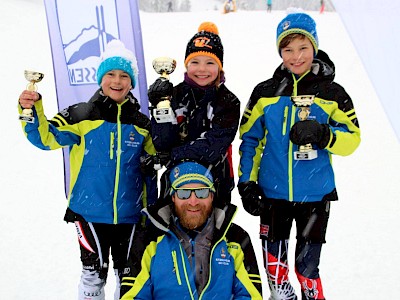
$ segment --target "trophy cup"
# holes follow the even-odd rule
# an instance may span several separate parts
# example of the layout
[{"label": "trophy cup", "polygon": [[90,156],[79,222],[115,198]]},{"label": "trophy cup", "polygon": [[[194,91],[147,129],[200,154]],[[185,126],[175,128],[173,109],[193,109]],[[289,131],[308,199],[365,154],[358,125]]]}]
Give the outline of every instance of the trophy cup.
[{"label": "trophy cup", "polygon": [[[157,123],[166,123],[170,122],[176,124],[176,119],[170,105],[170,97],[164,97],[157,105],[157,106],[153,111],[153,117],[156,119]],[[159,79],[165,80],[169,80],[169,75],[175,70],[176,66],[176,62],[174,59],[167,57],[160,57],[153,60],[152,64],[154,69],[157,73],[161,75]]]},{"label": "trophy cup", "polygon": [[[291,99],[294,104],[298,109],[298,116],[301,122],[307,120],[310,113],[310,108],[314,101],[314,95],[302,95],[298,96],[292,96]],[[313,149],[311,144],[307,144],[305,145],[300,145],[298,151],[294,151],[294,160],[312,160],[318,157],[317,150]]]},{"label": "trophy cup", "polygon": [[[25,70],[24,73],[25,77],[29,82],[26,88],[29,91],[37,91],[37,87],[36,83],[40,82],[43,79],[44,75],[43,73],[32,71]],[[33,116],[33,111],[30,107],[29,109],[23,108],[22,113],[19,117],[19,120],[25,122],[30,123],[34,123],[35,118]]]}]

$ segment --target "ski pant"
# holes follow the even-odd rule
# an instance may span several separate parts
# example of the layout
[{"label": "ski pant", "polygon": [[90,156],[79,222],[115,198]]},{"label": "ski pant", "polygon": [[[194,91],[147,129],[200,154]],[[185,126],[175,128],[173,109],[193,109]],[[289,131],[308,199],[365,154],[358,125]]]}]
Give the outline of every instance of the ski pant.
[{"label": "ski pant", "polygon": [[323,291],[318,266],[319,266],[322,244],[326,242],[325,239],[330,209],[330,202],[328,201],[297,203],[283,200],[268,199],[264,198],[266,205],[263,214],[261,215],[260,234],[262,241],[264,266],[267,274],[269,287],[271,292],[271,300],[293,300],[298,299],[292,286],[289,281],[288,250],[289,238],[293,220],[296,222],[296,238],[297,240],[295,254],[295,272],[301,286],[302,300],[319,299],[324,299]]},{"label": "ski pant", "polygon": [[113,266],[116,277],[116,289],[114,295],[114,299],[119,299],[120,285],[120,276],[127,261],[129,250],[135,229],[135,224],[106,224],[86,222],[82,217],[74,222],[76,227],[80,246],[81,259],[83,267],[80,281],[78,289],[78,300],[105,300],[104,288],[107,278],[109,263],[110,249],[113,262]]}]

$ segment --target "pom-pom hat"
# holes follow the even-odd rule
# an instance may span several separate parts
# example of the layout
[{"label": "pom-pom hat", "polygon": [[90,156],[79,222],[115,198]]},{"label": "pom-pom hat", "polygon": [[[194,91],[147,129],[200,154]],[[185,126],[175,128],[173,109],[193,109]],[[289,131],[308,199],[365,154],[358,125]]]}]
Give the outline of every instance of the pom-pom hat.
[{"label": "pom-pom hat", "polygon": [[187,45],[184,63],[186,67],[189,61],[189,60],[196,56],[201,55],[209,56],[216,60],[221,71],[223,67],[223,57],[224,53],[223,46],[221,40],[219,36],[219,32],[217,27],[214,23],[210,22],[203,22],[199,27],[197,32],[190,40]]},{"label": "pom-pom hat", "polygon": [[316,24],[314,20],[308,15],[304,13],[291,13],[286,16],[278,25],[277,30],[277,45],[279,54],[281,55],[281,52],[279,46],[282,40],[287,36],[291,34],[296,33],[301,34],[307,37],[311,42],[313,46],[315,55],[317,54],[318,50],[318,38],[316,28]]},{"label": "pom-pom hat", "polygon": [[136,85],[138,72],[137,63],[136,59],[132,51],[126,48],[124,44],[119,40],[114,39],[107,44],[104,52],[100,58],[101,63],[100,64],[97,71],[97,80],[99,85],[100,85],[103,77],[106,73],[112,70],[120,70],[125,72],[130,75],[132,87],[133,89]]},{"label": "pom-pom hat", "polygon": [[171,171],[169,178],[172,186],[171,191],[171,196],[175,191],[175,190],[187,184],[193,183],[197,183],[202,184],[209,188],[215,193],[215,190],[213,182],[213,178],[210,171],[202,165],[198,163],[194,162],[183,162],[174,167]]}]

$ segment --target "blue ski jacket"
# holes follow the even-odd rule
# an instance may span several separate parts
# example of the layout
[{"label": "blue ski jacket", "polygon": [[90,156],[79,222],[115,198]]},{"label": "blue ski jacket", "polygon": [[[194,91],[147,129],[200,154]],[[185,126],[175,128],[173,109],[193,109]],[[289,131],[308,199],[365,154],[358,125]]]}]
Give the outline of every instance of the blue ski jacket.
[{"label": "blue ski jacket", "polygon": [[171,213],[173,209],[171,204],[160,209],[151,207],[144,210],[155,227],[149,227],[147,232],[134,243],[138,245],[145,240],[149,241],[144,249],[138,250],[139,246],[132,250],[122,279],[121,294],[121,300],[136,299],[151,300],[190,299],[195,300],[202,299],[206,300],[211,299],[262,299],[262,287],[256,259],[250,238],[247,233],[237,225],[232,223],[232,219],[236,211],[236,206],[230,204],[223,210],[216,207],[207,224],[196,237],[192,239],[182,231]]},{"label": "blue ski jacket", "polygon": [[[312,202],[324,200],[337,200],[337,195],[331,158],[332,154],[346,156],[354,152],[360,143],[360,131],[356,114],[351,98],[341,86],[334,82],[334,65],[326,53],[320,50],[313,63],[312,70],[301,78],[297,78],[282,65],[277,68],[272,78],[257,85],[253,91],[242,117],[240,128],[240,137],[242,141],[239,149],[241,158],[239,168],[239,182],[253,181],[258,182],[265,197],[298,202]],[[317,152],[317,158],[312,160],[294,160],[294,152],[298,150],[296,145],[291,142],[289,136],[290,130],[294,123],[299,122],[298,109],[292,101],[290,96],[311,95],[315,96],[314,102],[311,106],[308,118],[329,125],[331,133],[329,142],[325,149],[319,149],[316,145],[312,145]]]},{"label": "blue ski jacket", "polygon": [[50,121],[46,120],[41,99],[33,107],[35,123],[22,123],[23,130],[29,141],[38,148],[45,150],[52,150],[64,147],[69,147],[70,180],[68,198],[68,208],[73,212],[80,215],[88,222],[112,224],[127,223],[137,223],[141,217],[141,209],[146,205],[146,201],[152,202],[156,199],[147,199],[147,195],[155,194],[145,190],[144,179],[140,169],[140,158],[145,152],[154,156],[155,150],[150,135],[150,121],[145,115],[139,112],[140,107],[135,98],[130,94],[124,103],[119,104],[105,96],[98,90],[89,102],[75,104],[61,111]]}]

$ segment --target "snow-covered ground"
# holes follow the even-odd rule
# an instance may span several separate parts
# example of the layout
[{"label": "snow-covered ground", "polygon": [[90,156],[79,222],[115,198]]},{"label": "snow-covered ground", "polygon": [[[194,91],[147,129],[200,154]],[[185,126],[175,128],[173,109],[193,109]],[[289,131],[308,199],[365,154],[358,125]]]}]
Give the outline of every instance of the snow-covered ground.
[{"label": "snow-covered ground", "polygon": [[[0,6],[0,34],[2,42],[0,57],[0,84],[3,91],[3,106],[0,112],[2,146],[0,150],[0,238],[0,299],[56,299],[67,300],[76,299],[80,270],[79,249],[74,226],[62,221],[66,206],[63,183],[63,164],[61,151],[46,152],[34,148],[23,136],[17,116],[17,98],[26,85],[23,72],[26,68],[46,73],[38,89],[43,94],[46,116],[51,117],[57,112],[51,56],[43,1],[2,0]],[[340,201],[333,203],[326,244],[323,248],[320,268],[326,297],[330,299],[372,299],[398,299],[400,256],[398,250],[400,243],[400,205],[397,186],[400,181],[400,147],[355,50],[337,14],[309,12],[316,19],[321,48],[327,51],[336,65],[336,81],[344,86],[353,99],[362,129],[362,144],[351,157],[333,157]],[[223,15],[220,11],[185,13],[165,13],[161,14],[141,13],[141,18],[148,84],[158,76],[151,67],[151,61],[158,56],[172,56],[178,61],[178,67],[170,78],[175,84],[183,79],[183,61],[186,44],[202,21],[212,21],[217,24],[225,49],[224,67],[228,86],[241,100],[243,109],[255,84],[270,77],[280,60],[275,45],[276,24],[286,15],[284,11],[273,11],[271,15],[263,11],[240,11]],[[258,257],[265,288],[265,299],[269,295],[261,262],[261,249],[258,237],[258,218],[250,216],[243,210],[235,189],[233,202],[240,207],[235,221],[250,233]],[[106,291],[108,300],[112,299],[115,277],[110,273]],[[234,151],[236,165],[238,161],[238,139]],[[292,272],[293,282],[298,291],[298,285]],[[294,256],[292,240],[290,255]]]}]

